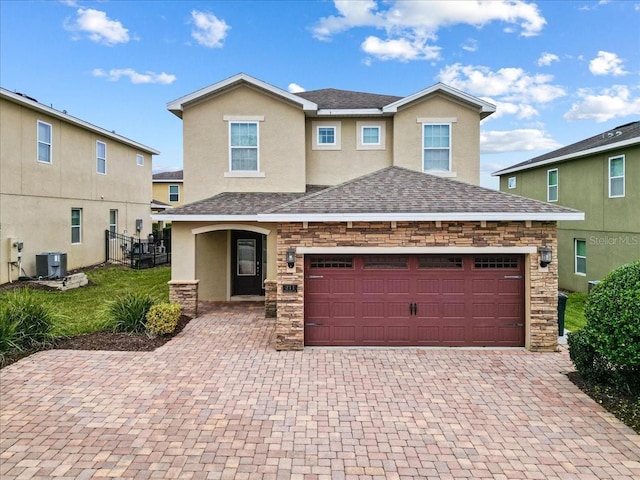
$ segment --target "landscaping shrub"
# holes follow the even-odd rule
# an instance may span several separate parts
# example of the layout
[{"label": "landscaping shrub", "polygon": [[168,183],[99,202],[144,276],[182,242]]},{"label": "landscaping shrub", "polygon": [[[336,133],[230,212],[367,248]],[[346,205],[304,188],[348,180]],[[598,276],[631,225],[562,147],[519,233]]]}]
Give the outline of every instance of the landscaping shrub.
[{"label": "landscaping shrub", "polygon": [[640,392],[640,260],[616,269],[604,278],[592,291],[587,300],[585,307],[586,324],[584,329],[569,336],[569,350],[571,358],[581,376],[594,381],[613,385],[629,392]]},{"label": "landscaping shrub", "polygon": [[0,310],[0,348],[4,351],[37,348],[44,346],[51,341],[51,332],[54,322],[54,315],[49,305],[39,298],[29,289],[21,289],[9,293]]},{"label": "landscaping shrub", "polygon": [[129,292],[119,296],[114,300],[109,302],[107,306],[107,313],[114,331],[130,333],[141,333],[145,332],[146,326],[146,315],[155,302],[153,298],[148,294],[139,292]]},{"label": "landscaping shrub", "polygon": [[149,310],[146,316],[146,327],[147,333],[151,336],[158,336],[170,334],[174,332],[181,314],[181,306],[177,303],[163,303],[152,306]]}]

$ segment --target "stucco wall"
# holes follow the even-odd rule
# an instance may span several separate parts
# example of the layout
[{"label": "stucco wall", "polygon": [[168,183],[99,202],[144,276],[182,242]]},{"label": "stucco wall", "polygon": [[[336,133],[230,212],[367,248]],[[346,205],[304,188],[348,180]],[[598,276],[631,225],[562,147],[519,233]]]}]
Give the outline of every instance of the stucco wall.
[{"label": "stucco wall", "polygon": [[[183,114],[184,174],[184,202],[188,203],[215,195],[222,192],[305,192],[305,117],[299,106],[287,103],[253,87],[241,85],[185,107]],[[259,173],[265,175],[257,177],[233,177],[225,176],[229,171],[229,121],[225,121],[224,116],[253,118],[264,117],[259,123]]]},{"label": "stucco wall", "polygon": [[[298,254],[295,269],[288,269],[286,262],[286,250],[290,247],[342,247],[346,246],[379,247],[526,247],[550,246],[556,253],[556,231],[554,222],[535,222],[529,227],[523,222],[487,222],[486,227],[470,222],[443,222],[439,227],[433,222],[397,222],[395,229],[388,222],[366,223],[353,223],[351,228],[342,223],[309,224],[307,229],[298,223],[279,224],[278,229],[277,259],[278,273],[276,348],[283,350],[303,349],[304,343],[304,257]],[[532,350],[549,351],[557,348],[557,257],[545,270],[539,267],[537,254],[527,255],[525,302],[526,306],[526,347]],[[282,284],[298,284],[298,293],[282,292]]]},{"label": "stucco wall", "polygon": [[[306,122],[306,146],[307,164],[306,183],[312,185],[335,185],[366,174],[392,165],[393,153],[393,123],[391,119],[338,118],[334,119],[325,119],[309,118]],[[331,150],[313,149],[314,138],[317,134],[316,127],[317,122],[328,125],[334,125],[340,128],[340,149]],[[367,125],[380,126],[384,129],[384,146],[374,149],[358,148],[359,122]]]},{"label": "stucco wall", "polygon": [[[575,160],[563,162],[501,176],[500,189],[505,192],[547,201],[547,170],[558,168],[558,204],[585,212],[585,221],[566,221],[558,223],[559,261],[559,288],[587,293],[588,280],[601,280],[608,272],[621,265],[640,258],[640,215],[637,210],[640,203],[640,189],[635,179],[640,179],[640,147],[635,147],[606,152]],[[625,197],[609,199],[608,172],[608,159],[625,154]],[[587,247],[587,275],[575,274],[574,242],[576,238],[585,240]],[[516,189],[508,189],[509,177],[516,177]]]},{"label": "stucco wall", "polygon": [[422,123],[417,119],[426,119],[430,122],[437,123],[451,123],[451,165],[452,177],[463,182],[474,184],[479,184],[480,120],[479,112],[458,102],[451,97],[437,94],[408,105],[397,112],[394,117],[393,156],[394,165],[418,171],[423,171],[423,140]]},{"label": "stucco wall", "polygon": [[[67,253],[67,268],[71,269],[98,263],[105,260],[104,231],[110,227],[110,209],[118,210],[118,232],[134,236],[136,219],[143,219],[142,237],[151,232],[150,212],[152,159],[150,154],[92,131],[3,99],[0,105],[0,248],[0,283],[17,279],[20,274],[16,268],[9,269],[9,237],[24,242],[23,267],[27,275],[35,275],[35,255],[43,252],[56,251]],[[37,161],[37,120],[52,125],[52,160],[50,164]],[[82,243],[71,245],[71,208],[82,208]],[[96,173],[96,140],[107,143],[107,175]],[[144,155],[144,166],[137,166],[136,154]]]},{"label": "stucco wall", "polygon": [[[184,193],[183,189],[182,180],[177,182],[153,182],[152,189],[152,199],[160,201],[168,204],[175,207],[179,206],[184,204]],[[169,185],[178,185],[179,198],[178,202],[170,201],[169,194]]]}]

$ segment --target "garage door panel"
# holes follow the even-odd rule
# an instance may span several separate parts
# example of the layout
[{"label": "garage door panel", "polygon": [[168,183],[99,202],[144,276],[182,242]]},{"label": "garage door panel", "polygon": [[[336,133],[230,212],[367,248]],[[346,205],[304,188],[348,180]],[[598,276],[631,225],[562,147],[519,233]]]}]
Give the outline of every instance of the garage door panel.
[{"label": "garage door panel", "polygon": [[370,258],[362,257],[334,256],[326,260],[321,259],[314,264],[337,267],[308,270],[305,283],[305,325],[316,323],[326,325],[305,327],[305,344],[314,345],[442,345],[452,346],[477,345],[524,346],[524,281],[522,256],[477,256],[471,255],[454,257],[432,256],[404,256],[396,258],[392,255]]},{"label": "garage door panel", "polygon": [[354,319],[356,316],[356,302],[332,302],[330,308],[331,318],[337,319],[341,319],[345,318]]}]

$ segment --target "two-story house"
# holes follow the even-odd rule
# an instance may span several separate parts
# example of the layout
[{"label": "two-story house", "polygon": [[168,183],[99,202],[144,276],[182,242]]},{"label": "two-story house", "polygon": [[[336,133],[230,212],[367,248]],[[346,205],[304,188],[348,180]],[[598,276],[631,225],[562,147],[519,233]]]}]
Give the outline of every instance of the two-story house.
[{"label": "two-story house", "polygon": [[183,170],[169,171],[153,174],[152,179],[152,189],[153,201],[160,206],[169,207],[175,207],[183,205]]},{"label": "two-story house", "polygon": [[64,258],[68,270],[99,263],[105,261],[105,230],[145,237],[151,230],[149,203],[151,196],[151,182],[152,156],[160,153],[154,149],[45,105],[23,95],[0,88],[0,283],[12,282],[22,276],[32,277],[38,275],[36,257],[44,252],[63,253],[54,260],[61,263]]},{"label": "two-story house", "polygon": [[582,212],[479,187],[479,122],[495,111],[494,105],[440,83],[406,97],[328,89],[293,94],[245,74],[239,74],[168,103],[168,109],[183,120],[185,205],[153,218],[172,222],[173,248],[171,298],[181,303],[188,314],[196,315],[198,300],[264,299],[267,316],[276,316],[276,349],[301,349],[306,345],[448,345],[525,346],[533,350],[553,350],[557,344],[556,221],[583,218]]},{"label": "two-story house", "polygon": [[558,247],[559,287],[570,291],[588,292],[588,282],[600,280],[612,270],[624,264],[640,259],[640,121],[635,121],[501,170],[492,174],[500,177],[500,190],[507,192],[585,211],[585,220],[581,222],[558,222]]}]

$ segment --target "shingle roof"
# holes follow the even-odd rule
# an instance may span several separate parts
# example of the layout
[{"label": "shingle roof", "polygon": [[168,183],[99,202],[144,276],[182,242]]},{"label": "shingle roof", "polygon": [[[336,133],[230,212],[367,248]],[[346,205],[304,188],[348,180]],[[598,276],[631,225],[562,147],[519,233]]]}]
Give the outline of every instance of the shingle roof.
[{"label": "shingle roof", "polygon": [[384,95],[329,88],[302,92],[295,94],[317,104],[319,109],[367,109],[372,108],[381,109],[385,106],[404,98],[398,96]]},{"label": "shingle roof", "polygon": [[637,138],[640,143],[640,121],[637,121],[619,126],[613,129],[547,153],[514,165],[496,172],[492,175],[497,175],[514,171],[532,168],[540,164],[545,164],[552,163],[554,159],[563,160],[577,157],[594,149],[605,149],[609,146],[616,148],[618,143],[630,141]]},{"label": "shingle roof", "polygon": [[171,215],[182,215],[186,216],[195,215],[256,215],[265,211],[299,198],[316,192],[327,187],[307,185],[307,192],[301,193],[244,192],[226,192],[198,201],[175,208],[171,211]]},{"label": "shingle roof", "polygon": [[393,166],[372,173],[273,208],[265,213],[270,214],[304,214],[395,213],[488,213],[567,213],[575,210],[523,197],[503,193],[482,187],[432,175]]},{"label": "shingle roof", "polygon": [[523,197],[508,194],[489,189],[394,166],[380,170],[333,187],[309,187],[306,193],[222,193],[213,197],[177,208],[168,213],[172,220],[215,219],[221,217],[250,216],[259,221],[340,221],[344,218],[355,219],[396,219],[399,215],[404,219],[416,220],[437,219],[520,220],[571,220],[582,214],[575,210]]},{"label": "shingle roof", "polygon": [[160,172],[152,175],[152,180],[178,180],[183,181],[183,170],[179,170],[175,171]]}]

